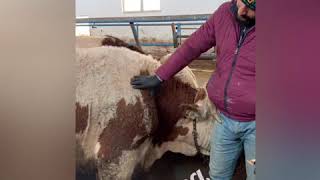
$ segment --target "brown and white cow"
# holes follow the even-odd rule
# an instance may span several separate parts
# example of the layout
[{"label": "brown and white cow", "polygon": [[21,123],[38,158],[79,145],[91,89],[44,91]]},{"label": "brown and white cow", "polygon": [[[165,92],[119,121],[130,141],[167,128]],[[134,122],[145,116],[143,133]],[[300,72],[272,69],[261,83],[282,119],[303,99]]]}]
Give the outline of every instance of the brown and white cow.
[{"label": "brown and white cow", "polygon": [[76,133],[77,155],[77,167],[79,171],[97,170],[99,179],[130,179],[134,169],[139,165],[147,169],[167,151],[178,152],[188,155],[195,155],[197,151],[194,145],[192,134],[192,121],[186,117],[189,107],[199,105],[196,109],[201,109],[200,114],[203,115],[197,125],[199,136],[199,143],[202,153],[209,154],[209,140],[213,119],[212,105],[207,104],[205,90],[199,88],[191,71],[187,68],[178,73],[173,79],[163,83],[159,92],[156,97],[149,96],[148,91],[133,90],[129,82],[133,76],[143,74],[152,74],[161,64],[151,57],[130,50],[122,47],[97,47],[99,48],[78,49],[76,53],[77,73],[76,102]]}]

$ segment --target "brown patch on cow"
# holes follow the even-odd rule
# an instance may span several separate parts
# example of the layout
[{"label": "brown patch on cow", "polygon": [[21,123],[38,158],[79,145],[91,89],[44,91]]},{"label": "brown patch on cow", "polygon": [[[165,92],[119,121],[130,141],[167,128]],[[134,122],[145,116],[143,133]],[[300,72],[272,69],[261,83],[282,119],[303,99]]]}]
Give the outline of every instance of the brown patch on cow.
[{"label": "brown patch on cow", "polygon": [[189,130],[189,128],[180,126],[174,128],[173,129],[167,138],[168,141],[174,141],[178,136],[179,135],[183,136],[187,134]]},{"label": "brown patch on cow", "polygon": [[144,114],[144,110],[141,101],[137,98],[136,104],[128,104],[128,106],[123,98],[117,104],[116,116],[112,119],[110,119],[109,123],[100,136],[98,141],[100,142],[101,147],[98,153],[98,157],[109,162],[113,162],[118,163],[119,159],[123,150],[128,150],[133,149],[139,145],[138,143],[142,143],[142,141],[138,141],[136,144],[132,144],[136,136],[140,136],[143,138],[148,135],[144,121],[143,123]]},{"label": "brown patch on cow", "polygon": [[89,113],[89,107],[88,105],[84,106],[81,106],[77,101],[76,106],[76,133],[82,133],[86,128],[88,123]]},{"label": "brown patch on cow", "polygon": [[143,50],[136,46],[132,45],[130,45],[127,43],[118,38],[111,36],[107,35],[106,38],[103,39],[101,43],[102,46],[112,46],[121,47],[125,47],[131,50],[138,52],[142,54],[146,54]]},{"label": "brown patch on cow", "polygon": [[162,142],[167,141],[179,135],[183,135],[186,131],[174,131],[175,125],[180,118],[184,117],[185,113],[186,107],[180,105],[187,104],[193,104],[195,97],[197,93],[197,89],[193,88],[188,84],[184,83],[176,77],[164,82],[161,85],[160,89],[157,94],[156,99],[156,107],[157,105],[159,123],[153,139],[153,143],[160,145]]},{"label": "brown patch on cow", "polygon": [[204,88],[200,88],[199,90],[198,88],[198,91],[194,100],[194,104],[195,103],[198,101],[202,100],[206,98],[206,92]]}]

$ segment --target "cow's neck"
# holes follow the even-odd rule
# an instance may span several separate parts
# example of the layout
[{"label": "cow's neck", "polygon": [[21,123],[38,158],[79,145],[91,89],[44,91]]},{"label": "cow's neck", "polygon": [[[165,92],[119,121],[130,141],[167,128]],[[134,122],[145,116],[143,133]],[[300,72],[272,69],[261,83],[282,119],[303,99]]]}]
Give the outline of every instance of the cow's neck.
[{"label": "cow's neck", "polygon": [[[189,122],[187,126],[192,128],[193,131],[194,127],[193,121],[196,120],[196,128],[198,135],[198,144],[201,148],[201,152],[204,154],[208,154],[209,152],[210,147],[209,147],[211,135],[212,133],[213,123],[216,119],[216,109],[215,107],[208,97],[206,92],[205,89],[199,89],[195,104],[196,108],[196,110],[191,111],[188,115]],[[192,141],[191,144],[194,144],[194,141]],[[191,136],[193,136],[193,133],[191,133]],[[201,97],[199,96],[203,94]],[[200,92],[203,91],[202,93]],[[192,140],[194,139],[193,137]]]},{"label": "cow's neck", "polygon": [[199,142],[200,148],[201,146],[204,151],[203,155],[209,153],[210,145],[210,139],[212,135],[213,124],[216,120],[217,116],[216,108],[207,95],[206,95],[204,99],[198,102],[197,103],[197,104],[201,110],[202,111],[199,111],[202,117],[198,123]]}]

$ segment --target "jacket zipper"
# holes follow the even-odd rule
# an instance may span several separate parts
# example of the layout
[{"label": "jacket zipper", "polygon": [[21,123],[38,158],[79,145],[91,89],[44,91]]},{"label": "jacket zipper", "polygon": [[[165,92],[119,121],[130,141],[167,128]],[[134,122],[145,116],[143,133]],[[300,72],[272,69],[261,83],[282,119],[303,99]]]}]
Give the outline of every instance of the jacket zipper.
[{"label": "jacket zipper", "polygon": [[234,57],[232,63],[232,67],[228,78],[224,89],[224,109],[228,112],[229,112],[228,107],[228,100],[227,102],[228,96],[227,91],[233,74],[236,64],[238,57],[239,52],[242,45],[246,36],[250,30],[253,28],[250,28],[247,32],[245,26],[241,32],[240,31],[240,36],[239,40],[237,44],[237,48],[236,48]]}]

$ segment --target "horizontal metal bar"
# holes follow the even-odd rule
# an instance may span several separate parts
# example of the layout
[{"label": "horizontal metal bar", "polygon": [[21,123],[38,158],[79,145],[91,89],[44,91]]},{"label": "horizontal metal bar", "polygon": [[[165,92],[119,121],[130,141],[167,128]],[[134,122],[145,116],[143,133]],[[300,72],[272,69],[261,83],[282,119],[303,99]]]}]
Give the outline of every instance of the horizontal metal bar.
[{"label": "horizontal metal bar", "polygon": [[76,19],[76,23],[112,23],[131,22],[164,22],[183,21],[193,21],[206,20],[209,18],[210,14],[198,14],[194,15],[186,15],[166,16],[150,16],[130,17],[118,17],[98,18],[80,18]]},{"label": "horizontal metal bar", "polygon": [[[140,43],[141,46],[174,46],[174,44],[172,43]],[[127,43],[131,45],[137,45],[134,43]]]},{"label": "horizontal metal bar", "polygon": [[[190,68],[192,71],[201,72],[208,73],[212,73],[215,71],[213,70],[197,69],[191,68]],[[204,59],[203,58],[203,60],[204,60]]]},{"label": "horizontal metal bar", "polygon": [[187,38],[191,36],[189,35],[179,35],[176,37],[181,38]]},{"label": "horizontal metal bar", "polygon": [[192,30],[197,29],[199,28],[180,28],[183,30]]},{"label": "horizontal metal bar", "polygon": [[210,55],[206,54],[203,54],[201,55],[197,58],[195,59],[204,60],[213,60],[217,57],[216,56],[215,54]]},{"label": "horizontal metal bar", "polygon": [[[111,26],[130,26],[129,22],[128,24],[120,24],[112,23],[108,24],[98,23],[99,24],[94,23],[90,24],[92,23],[88,24],[76,24],[76,26],[104,26],[104,27]],[[135,24],[135,26],[171,26],[172,23],[161,23],[155,24],[157,23],[154,23],[150,24]],[[180,23],[180,25],[201,25],[204,23]],[[176,25],[178,25],[177,23]]]}]

